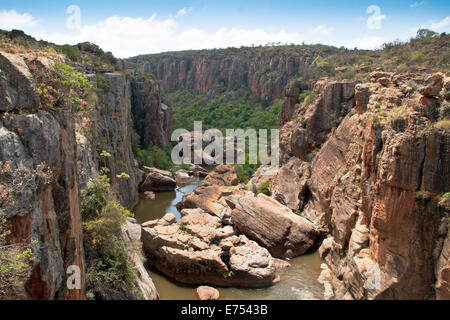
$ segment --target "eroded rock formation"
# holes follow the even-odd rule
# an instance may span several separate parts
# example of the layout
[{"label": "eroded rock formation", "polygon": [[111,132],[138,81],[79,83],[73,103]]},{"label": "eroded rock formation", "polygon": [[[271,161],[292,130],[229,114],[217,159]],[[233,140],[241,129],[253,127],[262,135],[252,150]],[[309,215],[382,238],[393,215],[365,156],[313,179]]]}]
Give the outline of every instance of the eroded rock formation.
[{"label": "eroded rock formation", "polygon": [[313,222],[317,228],[330,234],[319,250],[324,263],[320,280],[325,286],[325,298],[350,299],[415,299],[446,298],[448,291],[448,209],[444,195],[449,189],[449,133],[445,109],[448,104],[446,98],[448,76],[441,73],[431,75],[401,74],[377,71],[367,77],[371,80],[356,85],[352,82],[318,82],[313,92],[315,98],[311,103],[298,106],[298,112],[281,129],[281,154],[284,165],[279,171],[278,176],[286,170],[294,176],[292,190],[281,190],[275,177],[271,177],[273,196],[282,203],[290,203],[290,207],[301,211],[302,216]]}]

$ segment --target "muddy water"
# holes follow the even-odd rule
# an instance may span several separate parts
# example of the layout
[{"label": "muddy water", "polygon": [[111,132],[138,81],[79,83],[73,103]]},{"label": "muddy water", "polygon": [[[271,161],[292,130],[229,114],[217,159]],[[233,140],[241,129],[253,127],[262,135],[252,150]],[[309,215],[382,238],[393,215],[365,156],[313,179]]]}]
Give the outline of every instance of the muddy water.
[{"label": "muddy water", "polygon": [[[323,288],[317,281],[320,271],[320,267],[321,261],[317,253],[313,253],[292,259],[290,262],[292,267],[280,272],[281,281],[272,287],[257,289],[225,288],[218,288],[221,294],[221,299],[246,300],[262,300],[266,299],[271,300],[301,300],[322,299]],[[159,219],[167,213],[173,213],[179,220],[180,214],[174,205],[181,200],[184,193],[192,192],[199,185],[199,180],[195,179],[190,185],[178,189],[174,192],[170,192],[156,193],[156,200],[148,200],[141,198],[134,210],[136,218],[140,224],[150,220]],[[148,271],[160,295],[161,299],[166,300],[189,300],[196,299],[195,292],[196,286],[183,285],[168,278],[163,275],[156,270],[149,268]]]}]

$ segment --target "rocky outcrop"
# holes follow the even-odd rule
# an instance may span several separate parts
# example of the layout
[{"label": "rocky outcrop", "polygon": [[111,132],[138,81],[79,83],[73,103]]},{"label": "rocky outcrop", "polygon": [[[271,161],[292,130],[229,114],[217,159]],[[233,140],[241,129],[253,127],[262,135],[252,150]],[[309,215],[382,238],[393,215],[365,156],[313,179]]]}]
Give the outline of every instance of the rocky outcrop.
[{"label": "rocky outcrop", "polygon": [[[317,151],[327,139],[332,129],[337,127],[342,119],[354,105],[355,83],[351,81],[336,81],[327,83],[326,81],[319,81],[315,86],[309,100],[313,103],[299,107],[298,111],[294,116],[292,122],[287,122],[281,130],[280,137],[281,158],[284,163],[290,157],[294,156],[305,161],[311,161]],[[283,107],[289,110],[282,110],[282,114],[287,113],[292,114],[291,110],[292,108],[289,103],[284,103]],[[289,95],[286,99],[290,99]]]},{"label": "rocky outcrop", "polygon": [[194,178],[190,175],[188,171],[184,170],[179,170],[174,173],[174,177],[176,181],[178,186],[185,186],[191,183],[193,179]]},{"label": "rocky outcrop", "polygon": [[301,89],[300,81],[296,80],[291,80],[288,84],[285,89],[283,105],[282,106],[281,112],[279,116],[278,123],[280,127],[286,123],[291,120],[291,119],[294,114],[296,106],[298,103],[298,99]]},{"label": "rocky outcrop", "polygon": [[[442,99],[447,76],[440,74],[431,75],[403,74],[376,71],[370,75],[370,82],[355,85],[351,82],[318,83],[314,92],[322,92],[312,103],[302,106],[292,120],[284,125],[281,131],[282,162],[288,165],[303,160],[311,175],[304,182],[293,188],[301,204],[303,217],[314,223],[315,227],[330,234],[319,250],[324,263],[320,280],[324,284],[327,298],[348,299],[416,299],[443,298],[448,291],[447,258],[447,223],[448,209],[439,200],[449,188],[448,150],[450,138],[448,129],[445,125],[445,103]],[[412,78],[415,83],[424,85],[419,89],[410,87]],[[287,171],[297,176],[296,166]],[[340,116],[334,121],[332,114]],[[324,89],[317,91],[319,85]]]},{"label": "rocky outcrop", "polygon": [[140,192],[154,191],[157,192],[168,191],[172,191],[176,189],[177,183],[170,172],[168,171],[152,168],[147,167],[143,166],[144,174],[144,178],[142,183],[140,184],[139,189]]},{"label": "rocky outcrop", "polygon": [[283,258],[291,258],[303,254],[313,247],[319,239],[319,235],[313,224],[304,218],[295,214],[288,208],[282,205],[275,200],[263,194],[260,194],[256,197],[251,195],[241,196],[231,196],[227,197],[227,202],[232,209],[231,217],[231,221],[238,231],[243,234],[256,241],[268,250],[274,257]]},{"label": "rocky outcrop", "polygon": [[171,107],[161,103],[161,91],[158,82],[155,81],[138,73],[134,72],[132,76],[131,87],[132,91],[132,110],[134,121],[134,125],[138,133],[142,138],[141,145],[144,150],[154,145],[159,146],[163,146],[168,144],[172,133],[172,111]]},{"label": "rocky outcrop", "polygon": [[[136,286],[137,286],[142,294],[141,298],[148,300],[159,300],[159,295],[152,280],[149,276],[147,271],[144,266],[144,258],[142,252],[142,248],[130,245],[127,254],[132,267],[136,273],[137,277],[134,281]],[[122,227],[121,232],[122,232],[121,236],[125,243],[140,243],[141,237],[142,227],[137,223],[135,219],[127,218],[126,224]],[[132,294],[133,295],[137,294],[134,291]]]},{"label": "rocky outcrop", "polygon": [[10,111],[15,109],[34,110],[40,109],[41,105],[35,81],[31,72],[23,58],[18,55],[0,52],[0,63],[1,67],[0,78],[0,111]]},{"label": "rocky outcrop", "polygon": [[253,287],[262,287],[271,285],[278,280],[271,256],[268,251],[244,236],[237,236],[231,226],[222,224],[221,220],[217,217],[213,216],[201,209],[185,209],[181,211],[182,218],[178,224],[174,215],[168,214],[160,220],[151,221],[143,224],[142,240],[148,257],[148,263],[155,267],[164,274],[182,283],[197,284],[208,284],[222,286]]}]

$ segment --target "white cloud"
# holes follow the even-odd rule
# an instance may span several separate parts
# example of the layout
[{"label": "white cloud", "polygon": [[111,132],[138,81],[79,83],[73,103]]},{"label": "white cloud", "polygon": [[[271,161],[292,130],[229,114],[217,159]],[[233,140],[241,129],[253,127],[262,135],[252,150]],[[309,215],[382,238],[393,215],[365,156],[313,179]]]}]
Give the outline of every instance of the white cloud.
[{"label": "white cloud", "polygon": [[359,49],[367,49],[371,50],[380,48],[385,42],[386,42],[384,38],[380,37],[372,36],[362,38],[358,39],[351,43],[348,47],[351,48],[357,47]]},{"label": "white cloud", "polygon": [[332,28],[328,28],[326,24],[322,24],[313,29],[311,33],[314,34],[328,35],[332,30]]},{"label": "white cloud", "polygon": [[410,8],[416,8],[421,6],[427,3],[426,2],[425,0],[421,1],[417,1],[410,5]]},{"label": "white cloud", "polygon": [[431,23],[430,28],[433,30],[439,30],[444,28],[450,26],[450,16],[448,16],[443,19],[443,20],[433,23]]},{"label": "white cloud", "polygon": [[122,58],[136,55],[169,51],[194,49],[217,48],[246,45],[263,45],[271,42],[292,43],[300,43],[306,39],[298,34],[284,31],[272,32],[261,29],[219,28],[215,31],[208,31],[196,28],[182,29],[176,19],[172,18],[161,19],[155,14],[148,19],[113,16],[95,24],[82,26],[78,34],[46,33],[36,32],[32,35],[38,39],[44,39],[59,44],[69,43],[74,44],[85,41],[93,42],[106,51],[110,51],[118,57]]},{"label": "white cloud", "polygon": [[178,18],[184,16],[188,13],[192,11],[192,8],[183,8],[179,10],[175,16],[175,18]]},{"label": "white cloud", "polygon": [[27,13],[20,14],[13,10],[7,11],[3,9],[0,13],[0,29],[8,30],[17,29],[23,29],[29,27],[33,27],[38,26],[38,22],[36,21],[34,17]]}]

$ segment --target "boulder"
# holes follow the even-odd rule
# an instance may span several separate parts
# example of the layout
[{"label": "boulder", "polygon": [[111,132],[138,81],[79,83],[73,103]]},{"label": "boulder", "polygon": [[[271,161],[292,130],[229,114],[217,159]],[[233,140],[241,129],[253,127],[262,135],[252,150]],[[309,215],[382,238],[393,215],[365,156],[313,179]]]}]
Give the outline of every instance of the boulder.
[{"label": "boulder", "polygon": [[148,263],[156,268],[167,276],[179,282],[191,284],[207,284],[221,286],[254,287],[262,287],[269,286],[279,281],[272,257],[268,251],[243,235],[237,237],[232,227],[221,223],[220,219],[200,209],[181,210],[182,219],[177,223],[175,217],[169,214],[161,219],[147,222],[143,225],[142,238],[144,249],[148,256]]},{"label": "boulder", "polygon": [[[137,276],[134,280],[134,283],[139,289],[142,294],[142,298],[146,300],[159,300],[159,295],[152,280],[149,275],[144,266],[143,262],[142,251],[141,246],[137,247],[136,245],[129,246],[131,249],[127,250],[128,260],[130,264],[134,270]],[[141,231],[142,227],[137,223],[135,219],[131,218],[127,218],[126,224],[121,228],[121,236],[125,243],[140,243],[141,235]]]},{"label": "boulder", "polygon": [[231,220],[237,230],[267,248],[274,257],[283,258],[292,258],[303,254],[315,246],[319,238],[319,234],[313,224],[306,219],[293,213],[288,207],[284,206],[275,200],[263,194],[260,194],[256,197],[250,195],[240,196],[229,196],[226,200],[229,205],[232,209]]},{"label": "boulder", "polygon": [[182,169],[180,170],[179,170],[174,173],[174,177],[176,181],[178,186],[185,186],[191,183],[193,179],[192,176],[190,176],[188,171]]},{"label": "boulder", "polygon": [[175,180],[170,172],[154,168],[143,167],[144,171],[144,179],[139,188],[140,192],[152,191],[156,192],[171,191],[175,190],[177,184]]},{"label": "boulder", "polygon": [[199,300],[218,300],[220,296],[220,294],[218,290],[214,288],[206,286],[201,286],[196,289],[196,294]]},{"label": "boulder", "polygon": [[439,95],[441,90],[443,86],[443,81],[444,77],[442,73],[435,73],[435,74],[428,76],[425,80],[425,86],[420,89],[419,88],[419,92],[424,96],[429,97],[434,97]]},{"label": "boulder", "polygon": [[231,216],[231,211],[226,202],[224,197],[234,194],[244,195],[244,190],[239,186],[235,186],[231,187],[223,186],[202,182],[193,192],[185,194],[180,202],[176,204],[177,210],[199,208],[219,218],[223,221],[230,220]]},{"label": "boulder", "polygon": [[190,166],[190,170],[192,171],[193,175],[199,177],[203,178],[207,176],[208,175],[208,171],[202,167],[198,165],[192,164]]},{"label": "boulder", "polygon": [[235,186],[239,184],[239,180],[235,171],[234,167],[233,167],[229,165],[222,164],[217,166],[214,170],[208,174],[204,181],[205,183],[209,183],[219,185],[231,186]]}]

